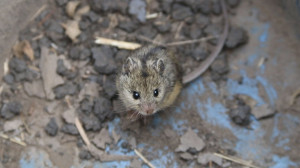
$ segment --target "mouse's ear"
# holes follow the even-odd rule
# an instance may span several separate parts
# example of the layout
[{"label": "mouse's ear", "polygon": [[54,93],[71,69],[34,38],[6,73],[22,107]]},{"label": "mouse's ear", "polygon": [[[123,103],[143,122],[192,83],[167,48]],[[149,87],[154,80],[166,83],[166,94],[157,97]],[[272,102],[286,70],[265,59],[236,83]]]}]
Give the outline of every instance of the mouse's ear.
[{"label": "mouse's ear", "polygon": [[122,69],[122,73],[127,75],[134,69],[135,69],[136,66],[137,68],[137,62],[130,57],[128,57],[124,63]]},{"label": "mouse's ear", "polygon": [[154,67],[160,75],[162,75],[165,69],[164,61],[161,59],[157,59],[159,60],[154,61],[153,66],[154,64]]}]

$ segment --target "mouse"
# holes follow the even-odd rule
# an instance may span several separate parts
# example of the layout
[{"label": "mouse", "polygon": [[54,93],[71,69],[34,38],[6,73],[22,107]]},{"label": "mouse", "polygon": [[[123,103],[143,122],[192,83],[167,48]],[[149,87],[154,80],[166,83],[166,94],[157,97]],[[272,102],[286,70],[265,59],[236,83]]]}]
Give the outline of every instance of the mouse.
[{"label": "mouse", "polygon": [[116,77],[116,86],[119,98],[128,112],[140,116],[150,116],[169,107],[174,103],[184,86],[197,78],[206,71],[222,50],[228,34],[228,19],[224,0],[222,0],[221,3],[224,20],[224,28],[221,36],[219,37],[217,45],[214,50],[205,61],[188,74],[184,76],[180,66],[176,59],[175,54],[164,46],[150,45],[139,48],[131,53],[124,62],[119,72]]},{"label": "mouse", "polygon": [[154,114],[172,105],[175,100],[180,92],[182,87],[182,76],[179,64],[178,64],[174,55],[165,48],[161,46],[150,45],[141,48],[132,53],[125,61],[122,67],[121,72],[117,76],[116,85],[118,92],[119,98],[123,103],[126,109],[133,110],[137,111],[140,115],[146,116]]}]

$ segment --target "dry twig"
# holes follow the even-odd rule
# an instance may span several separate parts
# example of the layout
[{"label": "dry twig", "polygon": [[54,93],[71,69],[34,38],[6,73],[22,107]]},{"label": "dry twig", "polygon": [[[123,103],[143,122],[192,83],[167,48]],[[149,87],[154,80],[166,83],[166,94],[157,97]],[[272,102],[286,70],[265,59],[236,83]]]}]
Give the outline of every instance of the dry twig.
[{"label": "dry twig", "polygon": [[10,141],[25,147],[27,146],[25,142],[21,141],[20,139],[15,137],[13,138],[11,138],[4,134],[0,133],[0,137],[4,139],[6,139]]},{"label": "dry twig", "polygon": [[146,19],[153,19],[158,17],[159,15],[159,13],[150,13],[152,14],[147,14],[146,17]]},{"label": "dry twig", "polygon": [[206,41],[217,38],[216,36],[207,36],[209,37],[204,37],[199,39],[189,40],[175,42],[167,43],[163,46],[175,46],[189,44],[200,42]]},{"label": "dry twig", "polygon": [[90,146],[91,144],[88,137],[87,136],[82,126],[82,125],[77,117],[75,119],[75,124],[81,136],[88,148],[89,150],[90,148]]},{"label": "dry twig", "polygon": [[154,168],[156,167],[149,162],[151,161],[149,161],[136,149],[134,149],[134,152],[147,164],[150,168]]},{"label": "dry twig", "polygon": [[[169,46],[174,46],[190,44],[207,41],[213,39],[217,38],[217,36],[211,36],[200,38],[201,39],[188,40],[173,42],[164,44],[161,42],[156,41],[144,36],[140,35],[138,35],[137,38],[144,41],[149,42],[156,45],[168,47]],[[122,49],[134,50],[142,46],[140,45],[142,44],[128,42],[124,41],[121,41],[110,39],[99,37],[98,36],[95,42],[97,44],[101,44],[115,46]]]},{"label": "dry twig", "polygon": [[22,120],[24,127],[28,134],[31,134],[31,132],[25,120],[26,119],[22,119]]},{"label": "dry twig", "polygon": [[215,153],[213,154],[219,157],[233,162],[238,163],[245,166],[253,168],[260,168],[256,166],[255,166],[244,160],[240,159],[227,156],[217,153]]},{"label": "dry twig", "polygon": [[124,41],[120,41],[106,38],[98,37],[97,38],[95,41],[96,44],[101,44],[115,46],[121,49],[135,50],[136,49],[140,47],[141,47],[141,45],[137,43],[133,43]]},{"label": "dry twig", "polygon": [[180,32],[184,24],[184,22],[181,22],[178,26],[175,33],[174,39],[178,39],[179,38]]},{"label": "dry twig", "polygon": [[47,5],[44,5],[40,8],[39,8],[37,12],[32,16],[30,20],[32,21],[33,20],[45,9],[46,9]]},{"label": "dry twig", "polygon": [[5,75],[9,72],[9,60],[10,59],[6,58],[3,65],[4,71],[3,71]]}]

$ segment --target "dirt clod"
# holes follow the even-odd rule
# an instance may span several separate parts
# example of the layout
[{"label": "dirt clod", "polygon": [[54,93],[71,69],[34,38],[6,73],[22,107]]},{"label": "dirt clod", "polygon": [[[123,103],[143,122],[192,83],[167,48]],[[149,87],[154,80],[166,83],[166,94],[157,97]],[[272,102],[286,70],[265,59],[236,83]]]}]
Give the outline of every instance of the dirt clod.
[{"label": "dirt clod", "polygon": [[57,5],[61,6],[66,4],[68,1],[69,0],[56,0]]},{"label": "dirt clod", "polygon": [[87,115],[91,114],[91,113],[93,109],[93,101],[89,100],[91,99],[86,98],[84,99],[80,102],[80,108],[81,112],[85,113]]},{"label": "dirt clod", "polygon": [[238,6],[238,5],[240,2],[240,0],[227,0],[226,2],[228,3],[230,7],[234,7]]},{"label": "dirt clod", "polygon": [[10,85],[14,83],[14,76],[11,74],[6,74],[3,78],[3,79],[6,83]]},{"label": "dirt clod", "polygon": [[239,104],[237,108],[234,109],[229,112],[229,115],[233,122],[238,125],[245,126],[249,125],[250,123],[251,110],[250,106],[246,105],[243,103],[241,104]]},{"label": "dirt clod", "polygon": [[222,166],[222,159],[219,157],[218,157],[211,153],[201,153],[200,155],[199,153],[198,159],[198,163],[203,164],[201,165],[206,165],[210,162],[213,162],[219,166]]},{"label": "dirt clod", "polygon": [[79,92],[79,88],[78,85],[72,82],[67,82],[67,83],[60,85],[54,88],[53,91],[55,95],[56,100],[57,99],[61,99],[65,97],[67,95],[74,95],[78,93]]},{"label": "dirt clod", "polygon": [[55,118],[51,118],[47,125],[46,124],[45,131],[46,133],[51,136],[56,136],[56,135],[58,131],[58,124],[57,126],[56,120]]},{"label": "dirt clod", "polygon": [[109,0],[111,1],[103,0],[91,0],[90,3],[91,8],[96,12],[105,12],[103,13],[112,12],[119,12],[123,14],[126,14],[128,6],[129,0]]},{"label": "dirt clod", "polygon": [[23,122],[19,119],[17,119],[10,121],[6,121],[4,125],[3,124],[3,128],[4,132],[7,132],[12,131],[18,129],[22,124],[23,126]]},{"label": "dirt clod", "polygon": [[105,149],[106,144],[110,144],[111,142],[111,138],[110,138],[108,130],[105,128],[103,128],[100,132],[100,133],[96,135],[92,141],[97,147],[101,149]]},{"label": "dirt clod", "polygon": [[116,86],[114,80],[115,82],[115,80],[108,78],[104,84],[103,87],[104,91],[108,97],[108,98],[112,99],[111,98],[116,95],[117,91]]},{"label": "dirt clod", "polygon": [[234,48],[239,46],[240,45],[245,44],[248,40],[248,35],[247,33],[243,28],[239,27],[232,27],[230,31],[229,32],[228,37],[226,41],[225,46],[228,48]]},{"label": "dirt clod", "polygon": [[131,33],[137,29],[138,27],[137,28],[138,24],[136,23],[133,22],[135,21],[124,20],[126,21],[120,21],[120,23],[118,25],[119,28],[129,33]]},{"label": "dirt clod", "polygon": [[147,26],[143,26],[137,30],[137,33],[141,35],[145,36],[151,39],[153,39],[157,34],[157,30],[152,27],[153,26],[149,26],[145,25]]},{"label": "dirt clod", "polygon": [[67,134],[74,135],[79,135],[79,133],[75,125],[73,124],[64,124],[61,129],[61,131]]},{"label": "dirt clod", "polygon": [[196,150],[198,149],[192,148],[190,148],[186,151],[193,155],[195,155],[199,153],[200,152]]},{"label": "dirt clod", "polygon": [[124,149],[131,150],[132,149],[130,144],[126,141],[124,141],[123,143],[122,141],[121,147]]},{"label": "dirt clod", "polygon": [[94,116],[89,116],[83,115],[80,119],[82,123],[85,130],[88,131],[99,131],[102,127],[100,121],[99,123],[99,119]]},{"label": "dirt clod", "polygon": [[142,167],[142,162],[139,160],[138,159],[134,159],[131,163],[129,167],[132,168],[138,168]]},{"label": "dirt clod", "polygon": [[207,48],[204,46],[200,44],[198,47],[196,47],[194,51],[193,50],[191,56],[197,61],[202,61],[206,59],[209,53],[208,52]]},{"label": "dirt clod", "polygon": [[67,110],[62,113],[62,117],[66,123],[73,124],[75,124],[76,113],[74,108],[71,108]]},{"label": "dirt clod", "polygon": [[275,114],[275,110],[272,109],[266,104],[256,107],[255,106],[252,110],[252,114],[254,115],[257,120],[264,118],[270,117],[271,116]]},{"label": "dirt clod", "polygon": [[213,2],[212,7],[212,12],[217,15],[220,15],[222,11],[221,10],[220,2],[221,1],[217,0]]},{"label": "dirt clod", "polygon": [[0,112],[1,117],[5,119],[10,119],[14,117],[15,116],[20,114],[22,110],[22,106],[19,102],[13,101],[14,102],[10,102],[2,104],[2,106]]},{"label": "dirt clod", "polygon": [[94,66],[95,70],[99,73],[105,74],[109,74],[115,72],[116,68],[117,68],[114,60],[113,57],[114,54],[110,47],[106,46],[101,46],[103,47],[95,47],[91,49],[93,58],[95,62],[94,61]]},{"label": "dirt clod", "polygon": [[64,64],[64,61],[61,59],[60,58],[57,62],[57,67],[56,72],[60,75],[67,78],[68,80],[72,80],[72,79],[76,78],[77,74],[78,75],[77,71],[69,69],[66,68]]},{"label": "dirt clod", "polygon": [[91,54],[91,51],[87,48],[83,48],[80,52],[80,57],[79,55],[80,60],[85,60],[89,58],[90,58]]},{"label": "dirt clod", "polygon": [[188,160],[186,161],[194,159],[193,155],[192,155],[189,153],[185,153],[187,152],[180,154],[180,158],[184,160]]},{"label": "dirt clod", "polygon": [[219,59],[215,60],[213,64],[211,66],[212,71],[217,73],[221,75],[226,73],[229,72],[229,67],[227,62],[226,57],[225,55],[221,55],[220,54]]},{"label": "dirt clod", "polygon": [[69,58],[70,58],[74,60],[78,60],[80,57],[80,53],[81,49],[77,46],[72,47],[69,51],[69,56],[68,54]]},{"label": "dirt clod", "polygon": [[190,148],[194,148],[198,151],[201,151],[205,146],[205,144],[203,140],[199,137],[198,136],[193,130],[189,128],[187,131],[180,139],[181,144],[178,147],[175,151],[178,152],[180,151],[183,152],[187,151]]},{"label": "dirt clod", "polygon": [[147,5],[145,1],[143,0],[131,0],[129,6],[129,12],[130,14],[135,16],[140,22],[145,22],[146,20],[146,5]]},{"label": "dirt clod", "polygon": [[28,96],[34,96],[40,98],[45,98],[46,96],[44,91],[43,84],[41,80],[36,80],[32,82],[25,82],[23,85],[24,89]]},{"label": "dirt clod", "polygon": [[82,160],[89,160],[93,157],[92,156],[88,150],[81,150],[79,154],[79,158]]},{"label": "dirt clod", "polygon": [[94,100],[94,106],[93,111],[95,115],[100,121],[100,122],[104,122],[106,118],[111,118],[113,114],[112,115],[111,106],[111,102],[107,99],[103,97],[99,97]]},{"label": "dirt clod", "polygon": [[44,88],[46,96],[49,99],[54,99],[55,96],[52,90],[55,86],[62,84],[65,81],[56,73],[57,63],[58,58],[56,54],[52,53],[50,53],[48,48],[44,47],[42,47],[41,52],[41,57],[40,61],[39,66],[41,69],[41,73],[43,80]]},{"label": "dirt clod", "polygon": [[27,68],[26,62],[23,60],[16,58],[12,58],[9,63],[9,66],[10,70],[11,70],[16,73],[20,73],[25,71]]},{"label": "dirt clod", "polygon": [[177,3],[173,5],[172,10],[172,18],[176,20],[183,20],[188,17],[192,15],[193,14],[190,8],[186,6],[179,4],[177,4]]},{"label": "dirt clod", "polygon": [[160,20],[156,21],[154,24],[156,29],[161,33],[165,33],[169,31],[170,31],[171,27],[171,22],[166,18],[168,17],[163,16],[165,17],[160,17]]},{"label": "dirt clod", "polygon": [[[222,26],[218,25],[220,24],[214,23],[213,24],[209,24],[206,28],[205,26],[204,32],[206,35],[211,36],[215,36],[215,37],[220,35],[222,32]],[[215,39],[210,40],[208,41],[214,45],[218,44],[217,43],[217,40]]]}]

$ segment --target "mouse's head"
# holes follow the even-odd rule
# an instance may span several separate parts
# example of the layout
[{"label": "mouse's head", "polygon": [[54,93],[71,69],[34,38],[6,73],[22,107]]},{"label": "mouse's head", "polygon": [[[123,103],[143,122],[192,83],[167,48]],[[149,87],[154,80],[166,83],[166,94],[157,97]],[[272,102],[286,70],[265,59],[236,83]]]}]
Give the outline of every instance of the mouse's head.
[{"label": "mouse's head", "polygon": [[122,70],[117,79],[117,87],[120,98],[128,109],[134,110],[140,114],[145,115],[151,115],[157,112],[163,108],[163,103],[166,93],[168,90],[169,80],[165,77],[166,73],[166,68],[168,68],[167,61],[168,61],[163,55],[166,51],[160,48],[156,49],[150,47],[139,50],[126,59],[123,65]]}]

